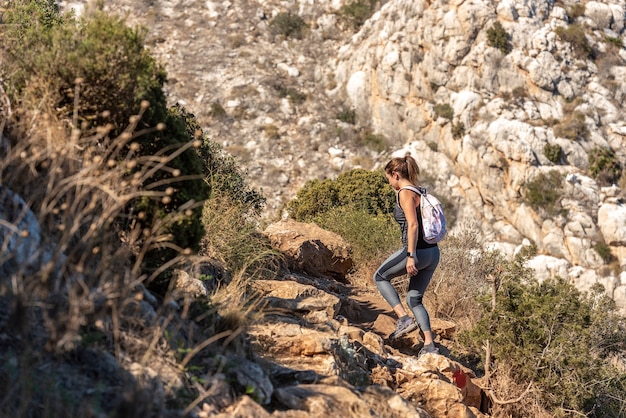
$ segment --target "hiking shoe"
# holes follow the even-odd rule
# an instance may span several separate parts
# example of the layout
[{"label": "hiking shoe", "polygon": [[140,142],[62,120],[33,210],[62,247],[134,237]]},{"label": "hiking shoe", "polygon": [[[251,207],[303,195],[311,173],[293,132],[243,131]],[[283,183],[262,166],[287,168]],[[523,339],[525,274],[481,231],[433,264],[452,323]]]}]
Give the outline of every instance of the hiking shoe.
[{"label": "hiking shoe", "polygon": [[389,335],[390,340],[396,339],[416,329],[417,325],[413,318],[408,315],[398,320],[395,331]]},{"label": "hiking shoe", "polygon": [[429,353],[438,354],[439,352],[438,348],[434,346],[434,344],[431,346],[424,346],[419,352],[417,358],[418,356],[418,359],[424,355]]}]

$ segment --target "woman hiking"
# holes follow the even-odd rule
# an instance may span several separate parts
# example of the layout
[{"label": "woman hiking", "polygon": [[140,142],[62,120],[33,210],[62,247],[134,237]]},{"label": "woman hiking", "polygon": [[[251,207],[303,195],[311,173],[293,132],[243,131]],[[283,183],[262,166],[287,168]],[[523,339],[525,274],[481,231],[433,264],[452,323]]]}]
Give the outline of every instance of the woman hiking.
[{"label": "woman hiking", "polygon": [[[434,344],[429,315],[422,302],[425,291],[429,284],[440,259],[440,253],[437,244],[430,244],[424,241],[421,222],[420,205],[420,194],[404,187],[410,186],[414,188],[418,186],[418,180],[419,168],[415,160],[409,154],[405,156],[391,159],[385,167],[385,175],[391,187],[397,192],[397,202],[393,214],[401,229],[403,247],[388,257],[380,266],[374,274],[374,278],[377,288],[399,318],[395,330],[388,339],[395,339],[416,329],[418,323],[423,333],[424,345],[417,357],[427,353],[439,353]],[[414,316],[415,320],[406,312],[394,287],[390,282],[393,278],[409,273],[410,279],[406,301]]]}]

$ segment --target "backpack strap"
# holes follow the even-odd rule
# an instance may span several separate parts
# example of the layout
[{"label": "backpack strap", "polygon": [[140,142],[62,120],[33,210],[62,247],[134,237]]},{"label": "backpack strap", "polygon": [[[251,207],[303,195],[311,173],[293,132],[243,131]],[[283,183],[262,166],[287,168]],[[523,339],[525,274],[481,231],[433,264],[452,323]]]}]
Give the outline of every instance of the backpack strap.
[{"label": "backpack strap", "polygon": [[399,193],[400,191],[405,189],[410,190],[416,193],[421,197],[421,196],[425,196],[427,192],[426,188],[419,186],[413,186],[409,185],[411,186],[405,186],[399,189],[396,193],[396,200],[398,205],[399,203]]}]

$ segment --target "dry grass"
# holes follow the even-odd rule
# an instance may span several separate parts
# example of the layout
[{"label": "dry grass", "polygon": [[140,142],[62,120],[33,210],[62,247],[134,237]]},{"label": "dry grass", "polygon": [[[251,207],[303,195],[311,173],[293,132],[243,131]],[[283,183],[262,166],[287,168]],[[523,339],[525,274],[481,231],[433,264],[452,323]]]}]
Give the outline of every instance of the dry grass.
[{"label": "dry grass", "polygon": [[[168,163],[192,143],[158,156],[138,157],[133,140],[147,131],[136,132],[136,124],[147,107],[146,102],[121,136],[109,138],[110,127],[100,127],[93,134],[84,135],[74,121],[54,120],[53,112],[17,113],[6,96],[1,94],[0,125],[9,135],[3,146],[0,162],[0,179],[3,189],[2,203],[7,217],[7,199],[11,191],[26,199],[13,219],[5,218],[1,224],[3,252],[0,262],[5,274],[0,283],[0,332],[10,337],[2,341],[1,364],[15,365],[15,369],[0,367],[0,378],[4,392],[0,405],[0,415],[20,417],[38,416],[91,417],[101,408],[146,416],[158,416],[159,405],[151,391],[156,389],[133,380],[119,365],[107,364],[110,358],[92,357],[93,363],[72,361],[78,354],[92,352],[90,346],[104,348],[93,352],[105,357],[108,350],[119,360],[123,351],[128,358],[140,358],[145,346],[132,347],[128,340],[140,340],[139,331],[152,332],[150,322],[136,317],[142,296],[141,284],[152,279],[159,271],[147,277],[142,270],[142,260],[150,249],[171,245],[163,229],[194,205],[183,205],[179,211],[153,222],[149,228],[138,228],[139,221],[145,214],[128,212],[129,203],[139,198],[169,199],[168,191],[159,192],[152,188],[149,180],[156,171],[170,172]],[[93,376],[106,376],[109,372],[121,376],[116,382],[92,382]],[[20,248],[30,249],[28,262],[17,263]],[[181,261],[187,254],[180,248],[179,256],[169,261],[160,271]],[[20,223],[27,212],[32,215],[40,229],[38,236],[34,223]],[[100,385],[99,393],[85,398],[87,391]],[[140,398],[153,400],[147,405],[136,403]],[[129,404],[125,396],[135,397]],[[156,339],[162,341],[162,331]]]},{"label": "dry grass", "polygon": [[441,255],[440,263],[427,290],[425,297],[425,303],[431,314],[435,317],[448,320],[456,323],[459,331],[470,329],[480,317],[482,310],[477,301],[478,296],[485,293],[485,289],[490,288],[489,276],[495,272],[502,261],[497,253],[493,253],[485,250],[480,241],[479,233],[475,226],[467,225],[454,234],[450,234],[440,243]]}]

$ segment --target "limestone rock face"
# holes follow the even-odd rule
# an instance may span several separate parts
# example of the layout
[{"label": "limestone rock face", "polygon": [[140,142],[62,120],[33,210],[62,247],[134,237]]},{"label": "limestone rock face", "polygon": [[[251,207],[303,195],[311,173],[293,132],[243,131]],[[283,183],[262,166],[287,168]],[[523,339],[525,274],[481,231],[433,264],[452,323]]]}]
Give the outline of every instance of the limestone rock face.
[{"label": "limestone rock face", "polygon": [[[611,63],[598,61],[593,65],[562,35],[563,31],[583,28],[590,48],[596,51],[608,51],[602,33],[611,33],[618,38],[623,37],[624,2],[587,2],[583,15],[571,22],[566,10],[545,0],[530,3],[500,2],[495,8],[488,2],[462,2],[396,0],[384,4],[376,20],[372,19],[340,50],[334,63],[335,78],[354,109],[394,142],[399,149],[394,156],[412,153],[437,190],[446,190],[459,203],[458,219],[479,223],[486,241],[510,255],[522,239],[529,239],[536,247],[539,256],[530,263],[541,276],[563,274],[580,288],[588,288],[589,282],[579,282],[583,276],[601,282],[620,282],[615,278],[606,280],[593,272],[611,275],[595,248],[600,244],[608,244],[614,256],[623,254],[626,217],[623,208],[624,191],[604,192],[601,183],[590,175],[590,151],[599,148],[612,148],[616,161],[626,162],[626,133],[623,122],[625,82],[612,83],[603,75],[621,72],[626,65],[626,55],[619,51]],[[532,203],[528,185],[540,177],[554,174],[560,179],[560,185],[548,186],[541,194],[556,190],[555,211]],[[490,45],[488,31],[497,20],[509,36],[511,49],[507,54]],[[585,127],[580,135],[563,130],[577,117]],[[545,152],[548,146],[558,146],[562,154],[556,159]],[[449,106],[454,113],[442,118],[441,106]],[[551,125],[544,122],[551,119],[558,123]],[[580,274],[578,267],[590,273]]]},{"label": "limestone rock face", "polygon": [[323,229],[314,224],[303,223],[290,220],[285,220],[272,224],[266,228],[265,232],[274,246],[283,252],[287,258],[290,268],[294,271],[301,271],[313,275],[324,275],[343,280],[353,265],[350,246],[338,235]]}]

